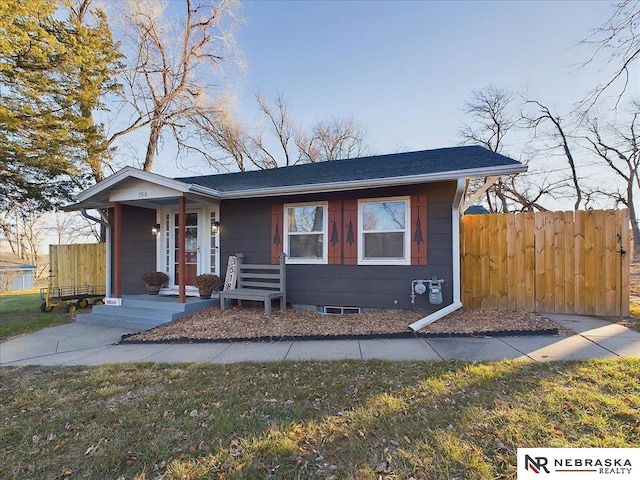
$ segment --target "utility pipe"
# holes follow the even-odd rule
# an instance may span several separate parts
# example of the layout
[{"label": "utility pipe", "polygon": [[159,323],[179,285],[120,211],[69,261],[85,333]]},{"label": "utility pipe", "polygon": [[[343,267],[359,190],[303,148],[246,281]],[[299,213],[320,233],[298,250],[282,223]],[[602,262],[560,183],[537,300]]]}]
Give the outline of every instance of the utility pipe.
[{"label": "utility pipe", "polygon": [[464,199],[465,185],[465,179],[458,177],[456,191],[452,205],[452,263],[453,279],[452,283],[453,291],[453,302],[449,305],[411,324],[410,326],[415,332],[426,326],[461,308],[462,307],[461,296],[460,237],[460,205]]}]

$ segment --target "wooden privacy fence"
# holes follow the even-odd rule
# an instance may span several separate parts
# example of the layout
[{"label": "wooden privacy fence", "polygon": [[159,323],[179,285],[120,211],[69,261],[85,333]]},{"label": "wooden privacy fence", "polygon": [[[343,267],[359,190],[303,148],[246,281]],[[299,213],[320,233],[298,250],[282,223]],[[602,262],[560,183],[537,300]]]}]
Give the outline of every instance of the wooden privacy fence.
[{"label": "wooden privacy fence", "polygon": [[535,312],[615,316],[629,316],[630,227],[628,210],[608,210],[604,211],[585,211],[465,215],[461,224],[461,253],[462,301],[464,307]]},{"label": "wooden privacy fence", "polygon": [[63,286],[86,285],[105,285],[106,251],[105,243],[91,244],[49,245],[49,258],[51,273],[53,276],[53,286],[59,287]]}]

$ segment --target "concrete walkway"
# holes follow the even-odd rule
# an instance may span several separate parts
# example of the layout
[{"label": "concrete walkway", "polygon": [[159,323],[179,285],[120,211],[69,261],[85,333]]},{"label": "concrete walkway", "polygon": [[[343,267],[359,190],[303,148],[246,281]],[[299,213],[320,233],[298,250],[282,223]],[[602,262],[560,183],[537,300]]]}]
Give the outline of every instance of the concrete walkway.
[{"label": "concrete walkway", "polygon": [[123,329],[73,323],[41,330],[0,344],[0,366],[42,365],[46,366],[67,365],[95,365],[126,362],[149,362],[164,363],[187,362],[207,362],[219,364],[239,362],[265,362],[313,360],[374,359],[392,360],[433,361],[456,359],[470,361],[496,361],[506,359],[533,361],[576,360],[598,358],[640,357],[640,334],[619,325],[591,317],[564,315],[546,315],[553,320],[577,333],[572,336],[523,336],[468,338],[388,339],[326,341],[286,341],[280,342],[134,345],[116,345],[122,335],[131,332]]}]

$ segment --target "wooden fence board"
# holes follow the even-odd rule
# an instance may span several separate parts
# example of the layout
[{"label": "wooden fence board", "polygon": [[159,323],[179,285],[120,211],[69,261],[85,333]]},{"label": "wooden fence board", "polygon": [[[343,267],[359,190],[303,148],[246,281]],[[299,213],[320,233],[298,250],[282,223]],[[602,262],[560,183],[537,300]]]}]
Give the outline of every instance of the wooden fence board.
[{"label": "wooden fence board", "polygon": [[462,218],[461,232],[462,298],[464,306],[475,308],[576,314],[628,316],[629,276],[630,254],[622,255],[621,251],[630,252],[629,211],[594,211],[523,213],[480,215],[468,215]]},{"label": "wooden fence board", "polygon": [[617,218],[617,225],[619,229],[617,237],[617,250],[623,259],[620,263],[620,271],[621,285],[619,290],[620,298],[618,299],[621,309],[619,315],[627,318],[630,314],[629,296],[630,292],[630,273],[631,251],[631,241],[630,214],[629,209],[616,212]]},{"label": "wooden fence board", "polygon": [[104,243],[92,244],[50,245],[49,250],[51,275],[53,275],[53,286],[64,286],[105,285],[106,265],[106,249]]},{"label": "wooden fence board", "polygon": [[596,227],[594,211],[587,211],[585,215],[584,234],[584,241],[583,262],[585,266],[584,303],[584,311],[597,314],[596,302],[596,288],[597,276],[596,255],[595,251],[596,243],[595,237],[596,233],[595,229]]},{"label": "wooden fence board", "polygon": [[506,286],[506,310],[517,310],[517,292],[523,290],[522,287],[524,280],[522,266],[521,262],[517,261],[520,256],[518,252],[519,243],[521,239],[521,235],[516,228],[516,216],[506,216],[505,234],[507,251],[506,266],[507,285]]},{"label": "wooden fence board", "polygon": [[524,222],[523,239],[524,247],[522,250],[524,258],[523,260],[525,280],[525,298],[520,302],[524,304],[524,311],[535,311],[535,223],[535,215],[532,213],[524,213]]},{"label": "wooden fence board", "polygon": [[[605,289],[603,297],[604,309],[604,315],[613,316],[620,310],[617,308],[617,286],[621,283],[616,279],[620,279],[619,267],[622,262],[606,262],[603,266],[604,288]],[[607,216],[604,220],[604,247],[603,258],[615,258],[617,242],[616,216]]]},{"label": "wooden fence board", "polygon": [[553,279],[554,284],[553,296],[554,310],[564,312],[566,304],[566,285],[564,281],[564,275],[566,271],[565,259],[566,253],[564,238],[565,238],[565,220],[564,215],[556,215],[553,219]]},{"label": "wooden fence board", "polygon": [[563,308],[563,313],[571,313],[575,311],[575,298],[576,290],[575,286],[576,272],[575,234],[575,225],[572,212],[563,212],[564,238],[564,242],[563,247],[565,251],[563,268],[565,272],[564,278],[565,286],[565,300]]},{"label": "wooden fence board", "polygon": [[584,251],[584,247],[585,237],[584,233],[585,223],[585,211],[575,211],[575,217],[574,230],[575,266],[576,270],[575,277],[575,314],[585,314],[584,308],[585,302],[584,298],[585,294],[585,274]]}]

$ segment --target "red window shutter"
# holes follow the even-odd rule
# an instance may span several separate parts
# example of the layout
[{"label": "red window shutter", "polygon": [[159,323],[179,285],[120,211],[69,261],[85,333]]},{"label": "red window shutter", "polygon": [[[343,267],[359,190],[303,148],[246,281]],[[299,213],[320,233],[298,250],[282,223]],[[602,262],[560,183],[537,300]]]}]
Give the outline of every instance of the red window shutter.
[{"label": "red window shutter", "polygon": [[283,233],[284,211],[284,204],[273,204],[271,214],[271,264],[279,264],[279,255],[283,252],[284,242]]},{"label": "red window shutter", "polygon": [[343,200],[343,207],[344,218],[343,231],[344,257],[344,265],[357,265],[358,261],[358,251],[357,247],[358,237],[358,233],[357,229],[358,225],[358,201],[354,199],[355,200]]},{"label": "red window shutter", "polygon": [[342,225],[342,202],[339,200],[330,200],[328,204],[328,263],[332,265],[342,264],[342,242],[343,238]]},{"label": "red window shutter", "polygon": [[411,265],[415,265],[422,266],[427,265],[427,233],[426,229],[427,225],[427,194],[411,195]]}]

